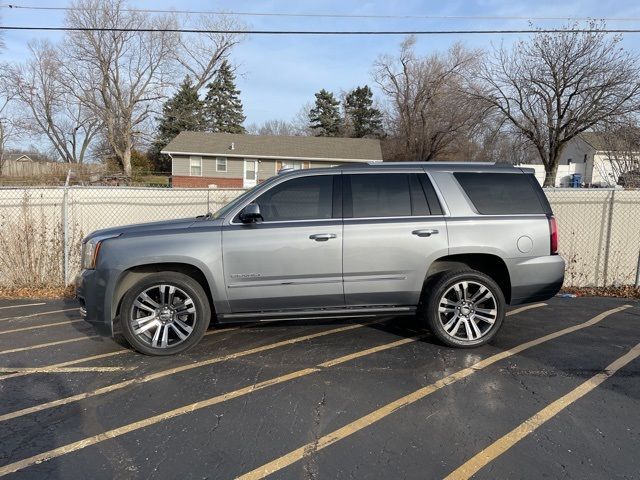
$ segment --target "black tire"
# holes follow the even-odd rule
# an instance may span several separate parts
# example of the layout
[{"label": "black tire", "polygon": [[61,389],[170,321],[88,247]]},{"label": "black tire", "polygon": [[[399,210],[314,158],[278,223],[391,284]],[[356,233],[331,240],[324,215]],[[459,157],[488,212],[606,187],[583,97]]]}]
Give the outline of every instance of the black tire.
[{"label": "black tire", "polygon": [[[438,340],[447,346],[459,348],[471,348],[486,344],[493,339],[498,332],[503,322],[506,310],[506,304],[502,290],[492,278],[481,272],[469,269],[443,273],[436,279],[428,284],[425,293],[425,308],[422,313],[428,327]],[[478,300],[482,300],[490,291],[491,297],[472,307],[469,301],[477,292],[480,292]],[[492,323],[484,319],[490,319],[495,315],[495,319]],[[466,288],[459,286],[464,282],[468,283]],[[487,294],[481,290],[480,286],[486,289]],[[485,313],[483,312],[495,310],[495,313]],[[468,291],[467,295],[463,295],[463,291]],[[453,305],[447,302],[458,302]],[[475,311],[479,308],[483,313]],[[446,311],[441,311],[441,305]],[[474,330],[472,323],[477,326]],[[460,296],[466,297],[463,301]],[[446,329],[447,324],[452,326]],[[474,338],[479,332],[478,338]]]},{"label": "black tire", "polygon": [[[211,320],[211,310],[207,296],[199,283],[189,276],[176,272],[167,271],[152,274],[141,279],[128,290],[123,298],[120,313],[122,332],[128,343],[138,352],[149,355],[164,356],[177,354],[185,351],[197,344],[205,334]],[[133,323],[146,318],[151,319],[136,327],[148,326],[148,329],[141,333],[142,327],[135,333]],[[142,309],[136,301],[145,292],[150,301],[144,300]],[[166,337],[156,337],[155,332],[159,331],[162,336],[166,330]],[[166,346],[162,346],[166,339]],[[148,314],[147,318],[142,316]],[[174,289],[172,293],[170,287]]]}]

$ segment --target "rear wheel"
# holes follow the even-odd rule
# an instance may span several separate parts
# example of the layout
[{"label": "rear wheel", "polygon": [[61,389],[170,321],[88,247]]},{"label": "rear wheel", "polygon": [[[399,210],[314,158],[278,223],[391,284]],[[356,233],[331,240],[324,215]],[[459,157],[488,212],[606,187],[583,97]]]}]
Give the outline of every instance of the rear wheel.
[{"label": "rear wheel", "polygon": [[170,355],[182,352],[194,346],[203,336],[210,322],[210,309],[207,296],[198,282],[183,274],[175,272],[160,272],[148,276],[136,283],[124,296],[120,312],[123,335],[132,347],[142,353],[152,355]]},{"label": "rear wheel", "polygon": [[453,272],[445,273],[434,282],[426,293],[427,297],[427,303],[425,312],[427,324],[435,336],[443,343],[448,346],[463,348],[475,347],[487,343],[496,335],[502,324],[504,318],[506,307],[504,296],[500,288],[492,278],[473,269]]}]

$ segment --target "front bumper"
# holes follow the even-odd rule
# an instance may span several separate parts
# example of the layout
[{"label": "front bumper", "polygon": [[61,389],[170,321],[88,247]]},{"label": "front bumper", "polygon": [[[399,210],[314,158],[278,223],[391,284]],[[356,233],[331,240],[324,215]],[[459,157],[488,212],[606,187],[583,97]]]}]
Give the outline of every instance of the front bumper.
[{"label": "front bumper", "polygon": [[106,284],[97,270],[83,270],[75,279],[75,285],[76,297],[80,304],[80,313],[83,319],[93,326],[100,335],[113,336],[113,323],[110,317],[110,314],[105,311],[105,296]]},{"label": "front bumper", "polygon": [[551,255],[547,256],[525,259],[512,259],[507,262],[512,284],[511,297],[510,305],[515,305],[546,300],[556,295],[562,286],[564,278],[565,262],[563,258],[559,255]]}]

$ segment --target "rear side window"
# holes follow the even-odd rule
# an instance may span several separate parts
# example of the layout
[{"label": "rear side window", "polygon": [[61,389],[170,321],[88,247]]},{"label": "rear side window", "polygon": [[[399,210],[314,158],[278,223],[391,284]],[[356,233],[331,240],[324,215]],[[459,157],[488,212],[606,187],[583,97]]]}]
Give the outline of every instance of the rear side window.
[{"label": "rear side window", "polygon": [[259,197],[255,201],[260,207],[260,211],[265,221],[281,221],[327,219],[332,218],[333,193],[333,175],[315,175],[286,181],[272,188]]},{"label": "rear side window", "polygon": [[532,175],[513,173],[489,173],[457,172],[454,176],[480,214],[491,215],[518,214],[548,214],[548,204],[540,199],[544,194],[535,180],[531,182]]},{"label": "rear side window", "polygon": [[357,174],[345,175],[345,217],[360,218],[418,216],[430,215],[430,206],[418,173],[385,173],[383,174]]}]

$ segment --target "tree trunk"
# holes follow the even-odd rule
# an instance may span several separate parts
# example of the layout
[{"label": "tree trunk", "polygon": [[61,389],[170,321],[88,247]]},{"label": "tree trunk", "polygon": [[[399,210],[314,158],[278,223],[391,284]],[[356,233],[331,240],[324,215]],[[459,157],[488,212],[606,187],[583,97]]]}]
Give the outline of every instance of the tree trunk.
[{"label": "tree trunk", "polygon": [[131,146],[127,145],[124,149],[121,160],[124,171],[124,172],[127,176],[131,176],[132,172],[131,159]]},{"label": "tree trunk", "polygon": [[554,187],[557,174],[558,166],[558,157],[550,159],[550,160],[545,166],[545,173],[546,171],[543,187]]}]

